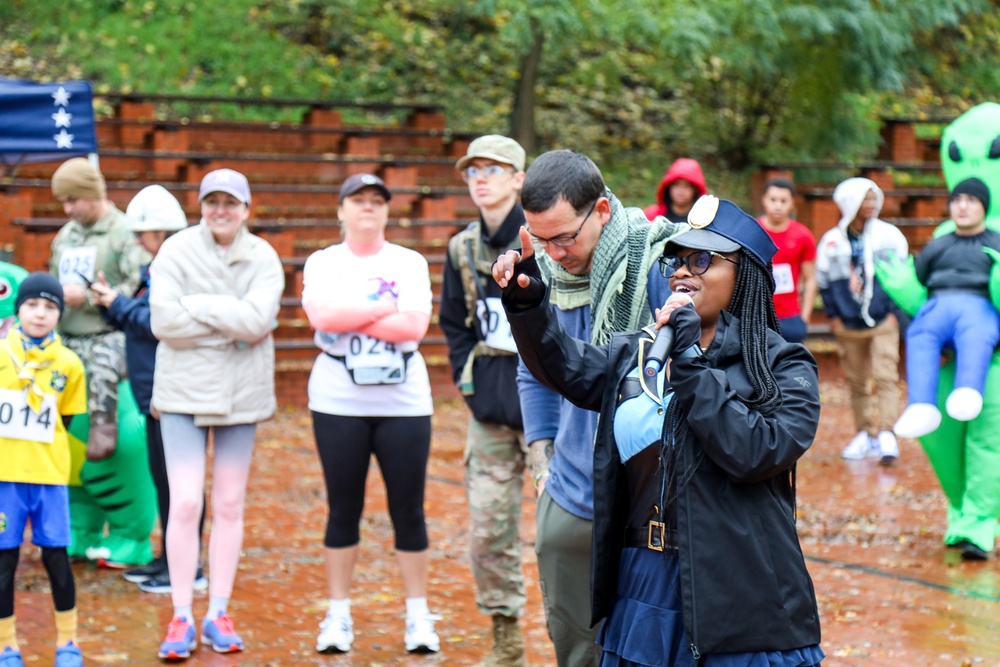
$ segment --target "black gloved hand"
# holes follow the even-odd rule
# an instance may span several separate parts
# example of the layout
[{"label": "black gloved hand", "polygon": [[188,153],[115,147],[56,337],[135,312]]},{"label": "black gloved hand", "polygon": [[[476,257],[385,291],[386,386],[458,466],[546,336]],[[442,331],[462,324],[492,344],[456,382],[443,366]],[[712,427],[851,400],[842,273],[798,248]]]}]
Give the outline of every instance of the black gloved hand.
[{"label": "black gloved hand", "polygon": [[[506,287],[502,288],[502,298],[504,306],[512,312],[517,312],[529,310],[539,306],[544,300],[546,288],[534,255],[532,255],[517,262],[514,266],[513,274]],[[526,287],[522,287],[520,276],[525,276],[528,283]]]},{"label": "black gloved hand", "polygon": [[699,342],[701,335],[701,320],[693,305],[689,303],[671,312],[669,322],[674,331],[674,343],[670,354],[671,358],[675,358],[695,344]]}]

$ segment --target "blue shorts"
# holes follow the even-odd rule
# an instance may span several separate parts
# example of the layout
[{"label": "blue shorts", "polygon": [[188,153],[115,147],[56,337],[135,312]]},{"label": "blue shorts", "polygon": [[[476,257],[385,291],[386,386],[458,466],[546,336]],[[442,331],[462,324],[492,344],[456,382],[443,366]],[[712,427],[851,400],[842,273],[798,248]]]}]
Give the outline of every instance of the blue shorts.
[{"label": "blue shorts", "polygon": [[40,547],[56,548],[69,546],[71,539],[68,486],[9,482],[0,482],[0,549],[11,549],[20,547],[23,542],[24,531],[29,518],[32,526],[32,543]]}]

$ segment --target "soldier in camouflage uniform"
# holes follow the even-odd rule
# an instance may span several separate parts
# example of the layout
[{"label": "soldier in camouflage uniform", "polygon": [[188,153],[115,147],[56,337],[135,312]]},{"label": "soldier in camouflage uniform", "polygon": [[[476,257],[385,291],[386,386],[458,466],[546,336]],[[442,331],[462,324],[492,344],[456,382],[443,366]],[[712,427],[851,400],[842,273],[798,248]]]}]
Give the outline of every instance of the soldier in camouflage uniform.
[{"label": "soldier in camouflage uniform", "polygon": [[62,164],[52,176],[52,192],[71,220],[59,230],[51,246],[50,272],[62,283],[66,308],[58,326],[64,344],[76,353],[84,363],[88,385],[88,406],[90,422],[87,450],[87,459],[100,461],[114,453],[117,439],[117,399],[118,383],[127,377],[124,334],[111,328],[100,315],[97,305],[91,302],[87,287],[102,273],[113,288],[123,293],[133,294],[138,282],[140,266],[150,259],[127,229],[124,216],[106,197],[106,187],[102,174],[84,158],[74,158]]},{"label": "soldier in camouflage uniform", "polygon": [[519,531],[526,450],[516,384],[517,354],[500,299],[500,290],[490,275],[493,261],[506,250],[520,246],[518,231],[524,223],[524,213],[517,199],[524,176],[525,150],[512,139],[490,134],[472,141],[467,154],[456,165],[468,184],[471,197],[480,211],[480,218],[450,240],[442,288],[440,325],[446,336],[453,376],[471,411],[465,456],[467,493],[471,516],[470,553],[479,609],[492,617],[494,648],[478,667],[522,666],[526,664],[518,617],[526,601],[521,563]]}]

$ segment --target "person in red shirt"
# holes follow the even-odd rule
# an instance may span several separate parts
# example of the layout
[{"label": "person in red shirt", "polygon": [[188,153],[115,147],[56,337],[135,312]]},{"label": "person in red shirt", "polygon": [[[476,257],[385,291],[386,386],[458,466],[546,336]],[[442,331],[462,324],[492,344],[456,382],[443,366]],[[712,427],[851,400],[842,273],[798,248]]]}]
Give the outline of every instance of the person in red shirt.
[{"label": "person in red shirt", "polygon": [[807,227],[790,217],[794,204],[794,185],[789,179],[775,178],[766,183],[762,200],[764,215],[757,219],[778,247],[772,261],[775,283],[774,304],[783,337],[790,342],[801,342],[806,336],[817,292],[817,286],[815,270],[816,244],[813,234]]}]

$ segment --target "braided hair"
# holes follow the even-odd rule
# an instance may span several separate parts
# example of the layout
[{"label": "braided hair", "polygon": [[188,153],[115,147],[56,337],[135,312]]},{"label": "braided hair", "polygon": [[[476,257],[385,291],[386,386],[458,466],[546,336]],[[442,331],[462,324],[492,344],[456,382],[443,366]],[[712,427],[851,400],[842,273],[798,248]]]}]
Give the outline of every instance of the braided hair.
[{"label": "braided hair", "polygon": [[[741,247],[733,298],[726,310],[740,321],[740,340],[744,366],[754,390],[751,397],[736,396],[749,408],[769,416],[778,410],[782,401],[780,390],[768,360],[767,328],[780,332],[773,302],[774,282],[772,269]],[[676,441],[684,437],[689,428],[686,420],[681,415],[679,401],[673,400],[668,404],[661,447],[660,465],[663,470],[665,484],[660,498],[664,506],[671,505],[695,472],[705,455],[704,449],[699,448],[692,463],[682,478],[678,478]],[[795,479],[795,466],[791,467],[791,483],[794,491]]]},{"label": "braided hair", "polygon": [[747,407],[767,415],[774,413],[781,405],[781,393],[768,359],[767,328],[780,332],[773,301],[773,296],[775,284],[771,268],[745,249],[741,249],[733,297],[727,311],[740,320],[740,339],[744,366],[754,390],[751,397],[738,397]]}]

